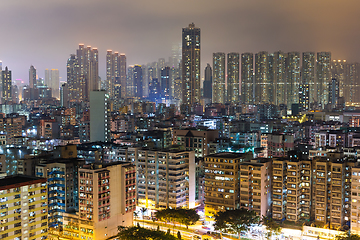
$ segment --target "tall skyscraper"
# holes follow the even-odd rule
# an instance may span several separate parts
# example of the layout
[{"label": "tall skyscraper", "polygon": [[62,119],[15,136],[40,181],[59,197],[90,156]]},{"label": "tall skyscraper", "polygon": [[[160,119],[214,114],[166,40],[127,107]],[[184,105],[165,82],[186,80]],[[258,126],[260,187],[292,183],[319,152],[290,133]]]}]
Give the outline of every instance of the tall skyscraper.
[{"label": "tall skyscraper", "polygon": [[176,78],[174,81],[174,99],[176,102],[180,102],[182,98],[182,85],[181,78]]},{"label": "tall skyscraper", "polygon": [[298,52],[289,52],[287,55],[286,62],[285,60],[286,66],[286,90],[287,98],[286,100],[288,109],[290,109],[292,104],[296,104],[299,103],[299,98],[300,76],[300,53]]},{"label": "tall skyscraper", "polygon": [[68,60],[67,71],[67,78],[69,90],[69,101],[78,102],[89,101],[89,94],[91,91],[98,90],[99,86],[98,61],[98,50],[95,48],[92,49],[91,46],[84,47],[84,44],[80,44],[76,54],[76,56],[72,54]]},{"label": "tall skyscraper", "polygon": [[157,78],[152,78],[150,83],[149,84],[149,100],[153,102],[158,102],[160,99],[161,98],[160,93],[160,86],[159,82]]},{"label": "tall skyscraper", "polygon": [[99,91],[91,91],[90,94],[90,141],[93,142],[99,141],[104,142],[110,141],[111,135],[110,136],[111,131],[110,116],[110,108],[109,97],[105,90]]},{"label": "tall skyscraper", "polygon": [[59,87],[60,82],[59,81],[59,70],[57,69],[51,69],[51,86],[50,86],[52,90],[52,97],[59,99],[60,98]]},{"label": "tall skyscraper", "polygon": [[[313,52],[303,52],[302,55],[302,75],[301,84],[302,84],[301,88],[303,89],[302,92],[303,94],[307,92],[307,94],[308,102],[311,103],[315,102],[317,98],[316,88],[315,81],[315,53]],[[308,91],[304,90],[308,89]]]},{"label": "tall skyscraper", "polygon": [[275,96],[275,105],[286,104],[286,79],[285,60],[286,56],[283,52],[279,51],[274,53],[273,63],[274,65],[274,76]]},{"label": "tall skyscraper", "polygon": [[148,80],[148,70],[146,64],[142,65],[141,64],[142,72],[142,78],[143,94],[143,98],[147,98],[149,95],[149,84],[150,82]]},{"label": "tall skyscraper", "polygon": [[239,104],[239,86],[240,88],[239,81],[239,53],[228,53],[227,58],[227,102],[233,104]]},{"label": "tall skyscraper", "polygon": [[319,105],[323,108],[325,107],[325,106],[328,102],[329,96],[328,87],[331,81],[331,70],[330,66],[331,62],[331,53],[329,52],[318,52],[317,55],[316,75],[317,95],[317,100]]},{"label": "tall skyscraper", "polygon": [[110,97],[111,98],[115,97],[114,96],[115,90],[115,81],[116,77],[119,77],[120,71],[120,64],[118,52],[112,53],[112,50],[107,50],[106,59],[106,90]]},{"label": "tall skyscraper", "polygon": [[29,84],[30,88],[35,88],[37,87],[36,76],[36,68],[32,65],[31,64],[29,71]]},{"label": "tall skyscraper", "polygon": [[254,104],[254,86],[253,65],[253,53],[243,53],[241,56],[241,103],[247,105]]},{"label": "tall skyscraper", "polygon": [[188,105],[192,105],[200,102],[200,28],[196,28],[194,23],[192,23],[186,28],[182,28],[182,90],[183,98],[182,103]]},{"label": "tall skyscraper", "polygon": [[2,71],[2,103],[6,102],[7,101],[11,101],[12,97],[12,76],[11,69],[10,71],[6,65],[5,70]]},{"label": "tall skyscraper", "polygon": [[334,108],[336,107],[338,103],[339,93],[339,83],[337,79],[335,78],[334,77],[331,81],[331,83],[329,85],[329,97],[328,101],[332,108]]},{"label": "tall skyscraper", "polygon": [[135,96],[134,93],[135,93],[134,86],[134,66],[132,65],[127,68],[128,73],[127,71],[126,89],[127,88],[126,92],[126,96],[129,98],[131,98]]},{"label": "tall skyscraper", "polygon": [[38,99],[39,95],[39,90],[37,88],[36,70],[36,68],[32,65],[31,65],[29,71],[29,84],[30,90],[29,88],[30,94],[30,99],[33,100]]},{"label": "tall skyscraper", "polygon": [[174,89],[175,79],[181,78],[180,77],[180,73],[178,65],[175,67],[171,67],[170,72],[170,90],[171,88],[170,93],[171,97],[174,98]]},{"label": "tall skyscraper", "polygon": [[45,69],[45,85],[52,89],[52,97],[59,99],[60,98],[59,87],[59,73],[58,69],[54,69],[48,70],[50,69]]},{"label": "tall skyscraper", "polygon": [[350,64],[349,69],[350,74],[349,79],[348,86],[345,87],[345,91],[347,91],[350,93],[344,95],[345,99],[345,101],[350,102],[360,102],[360,94],[358,94],[360,91],[360,64],[358,63],[352,63],[354,64]]},{"label": "tall skyscraper", "polygon": [[79,66],[79,81],[80,101],[89,101],[89,91],[97,90],[98,72],[98,52],[96,48],[92,49],[90,45],[85,48],[83,44],[80,44],[77,53],[77,59]]},{"label": "tall skyscraper", "polygon": [[143,76],[142,69],[141,65],[135,65],[133,71],[133,75],[134,93],[134,97],[141,99],[143,98]]},{"label": "tall skyscraper", "polygon": [[161,96],[162,100],[169,101],[171,96],[170,93],[170,67],[164,67],[161,71],[161,82],[160,80]]},{"label": "tall skyscraper", "polygon": [[122,98],[126,98],[127,96],[127,84],[126,86],[127,81],[126,60],[126,55],[124,54],[120,54],[120,58],[119,56],[120,62],[120,74],[121,92],[121,96]]},{"label": "tall skyscraper", "polygon": [[[72,54],[67,61],[67,88],[68,96],[67,100],[70,102],[75,102],[80,101],[80,94],[79,87],[80,89],[79,74],[79,65],[77,60],[76,55]],[[45,74],[45,79],[46,77],[46,72]],[[69,104],[63,103],[67,105]]]},{"label": "tall skyscraper", "polygon": [[179,68],[178,67],[180,63],[181,65],[181,44],[174,44],[172,47],[172,53],[171,62],[170,60],[171,67]]},{"label": "tall skyscraper", "polygon": [[255,100],[254,104],[267,103],[271,102],[272,104],[272,99],[273,83],[268,82],[269,78],[269,70],[268,53],[263,51],[255,54],[255,92],[254,96]]},{"label": "tall skyscraper", "polygon": [[203,97],[205,98],[212,99],[212,69],[210,65],[211,64],[207,64],[206,68],[205,69],[205,78],[203,84],[203,93],[204,91]]},{"label": "tall skyscraper", "polygon": [[165,63],[165,59],[163,58],[159,58],[158,63],[158,72],[157,70],[158,75],[158,79],[161,79],[161,70],[162,70],[164,69],[166,64]]},{"label": "tall skyscraper", "polygon": [[[331,65],[331,75],[332,79],[336,79],[338,84],[339,84],[339,96],[345,98],[345,101],[348,101],[348,98],[350,94],[350,90],[349,86],[351,85],[350,80],[350,70],[351,68],[349,62],[348,64],[346,60],[332,60]],[[329,94],[329,100],[331,96]]]},{"label": "tall skyscraper", "polygon": [[213,81],[212,102],[215,103],[220,103],[224,104],[225,102],[226,95],[225,94],[225,53],[219,52],[217,53],[213,53]]},{"label": "tall skyscraper", "polygon": [[65,107],[67,108],[68,106],[68,96],[69,98],[67,83],[63,83],[60,89],[60,106]]},{"label": "tall skyscraper", "polygon": [[276,94],[275,77],[276,63],[274,59],[275,59],[275,55],[274,53],[270,53],[267,58],[268,66],[267,64],[268,70],[267,74],[266,87],[268,88],[267,91],[267,102],[273,104],[275,104],[276,98]]},{"label": "tall skyscraper", "polygon": [[301,84],[299,88],[299,111],[301,112],[305,112],[310,110],[309,88],[309,84]]}]

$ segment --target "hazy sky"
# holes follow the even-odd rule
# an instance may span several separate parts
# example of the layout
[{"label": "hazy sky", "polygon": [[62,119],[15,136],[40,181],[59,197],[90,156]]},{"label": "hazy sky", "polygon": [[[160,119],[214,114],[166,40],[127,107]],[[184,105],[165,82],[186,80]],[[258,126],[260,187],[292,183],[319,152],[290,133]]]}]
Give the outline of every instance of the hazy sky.
[{"label": "hazy sky", "polygon": [[231,52],[286,51],[332,51],[332,59],[346,59],[350,61],[360,61],[360,0],[354,0],[197,0],[30,0],[2,0],[0,7],[1,32],[0,37],[0,58],[3,62],[3,67],[8,66],[13,72],[13,79],[22,79],[28,82],[28,70],[31,64],[37,68],[39,77],[44,77],[45,68],[59,68],[61,80],[66,80],[66,61],[71,53],[75,53],[80,42],[98,48],[100,57],[99,70],[101,78],[105,79],[105,57],[107,48],[127,54],[128,64],[140,64],[155,61],[162,57],[167,59],[171,54],[171,49],[174,44],[179,44],[181,40],[181,29],[193,21],[201,30],[201,75],[207,62],[212,63],[212,52]]}]

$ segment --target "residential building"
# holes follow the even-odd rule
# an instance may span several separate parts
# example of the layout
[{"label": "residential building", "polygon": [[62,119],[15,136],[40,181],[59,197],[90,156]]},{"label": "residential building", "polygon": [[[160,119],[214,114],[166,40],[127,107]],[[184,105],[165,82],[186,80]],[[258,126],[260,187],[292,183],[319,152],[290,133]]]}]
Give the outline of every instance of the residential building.
[{"label": "residential building", "polygon": [[254,94],[254,100],[255,98],[254,104],[267,103],[273,103],[273,82],[270,82],[269,71],[269,58],[268,60],[269,54],[266,52],[260,52],[255,54],[255,74],[254,89],[255,87]]},{"label": "residential building", "polygon": [[[286,85],[286,69],[285,62],[286,54],[280,51],[273,53],[273,60],[272,64],[273,68],[273,83],[275,88],[274,89],[274,101],[275,105],[286,104],[286,96],[287,92]],[[268,84],[271,84],[270,80],[269,82],[268,80]],[[267,78],[270,79],[272,78]]]},{"label": "residential building", "polygon": [[245,162],[240,162],[240,207],[246,208],[250,210],[254,210],[259,217],[266,216],[270,216],[271,212],[272,200],[271,196],[272,196],[271,190],[272,186],[272,178],[271,166],[272,162],[270,159],[262,158],[258,158]]},{"label": "residential building", "polygon": [[329,52],[318,52],[317,55],[316,74],[317,96],[318,105],[324,108],[325,106],[328,102],[329,97],[328,88],[329,84],[331,81],[331,53]]},{"label": "residential building", "polygon": [[219,133],[218,130],[212,130],[190,129],[175,129],[177,130],[173,130],[173,144],[180,145],[184,147],[187,151],[194,151],[195,153],[195,157],[204,157],[210,153],[210,149],[209,145],[210,143],[215,141],[215,139],[219,137]]},{"label": "residential building", "polygon": [[52,92],[52,97],[59,99],[60,98],[59,85],[59,71],[58,69],[54,69],[48,70],[50,69],[45,69],[45,85],[50,88],[51,88]]},{"label": "residential building", "polygon": [[[303,90],[303,94],[306,93],[305,97],[306,96],[309,102],[309,103],[313,103],[318,100],[317,99],[317,93],[315,79],[315,53],[313,52],[303,52],[302,55],[302,74],[301,74],[303,89],[308,89],[307,91]],[[306,104],[303,106],[307,106]]]},{"label": "residential building", "polygon": [[240,89],[239,80],[239,53],[233,53],[235,52],[231,53],[228,53],[227,58],[227,102],[231,104],[238,105],[240,100],[240,96],[239,87]]},{"label": "residential building", "polygon": [[312,217],[313,207],[313,182],[312,173],[313,169],[311,160],[302,160],[298,158],[273,158],[272,165],[272,199],[273,203],[272,210],[272,216],[274,220],[286,220],[294,222],[298,222],[300,220],[305,220],[309,221]]},{"label": "residential building", "polygon": [[93,142],[100,141],[105,142],[110,140],[111,131],[110,112],[110,108],[109,97],[107,93],[103,90],[101,91],[92,91],[90,94],[90,141]]},{"label": "residential building", "polygon": [[254,83],[253,68],[254,70],[253,64],[254,66],[253,59],[253,53],[242,53],[241,56],[241,103],[247,105],[255,104],[254,103]]},{"label": "residential building", "polygon": [[112,53],[112,50],[107,50],[106,59],[106,86],[107,94],[108,92],[110,98],[114,98],[115,82],[115,78],[120,76],[120,65],[119,56],[118,52]]},{"label": "residential building", "polygon": [[140,99],[144,98],[143,97],[143,73],[141,65],[135,65],[133,69],[133,75],[134,97]]},{"label": "residential building", "polygon": [[225,81],[225,53],[219,52],[215,53],[213,53],[213,79],[212,98],[212,102],[215,103],[220,103],[224,104],[226,101],[225,97],[226,99],[225,90],[226,90]]},{"label": "residential building", "polygon": [[182,29],[182,67],[181,65],[182,73],[182,104],[191,106],[195,104],[200,103],[200,66],[200,28],[195,27],[195,23],[191,23],[188,27]]},{"label": "residential building", "polygon": [[164,67],[161,71],[160,91],[161,98],[164,103],[167,103],[169,99],[170,101],[171,95],[171,90],[170,73],[170,67]]},{"label": "residential building", "polygon": [[69,93],[69,102],[88,102],[90,97],[90,92],[99,89],[99,85],[98,80],[99,80],[98,67],[98,52],[97,48],[91,48],[91,46],[84,47],[84,44],[80,44],[76,54],[72,54],[68,60],[67,65],[67,81]]},{"label": "residential building", "polygon": [[[48,188],[48,222],[50,228],[57,228],[63,226],[63,213],[77,211],[79,210],[78,185],[78,169],[85,163],[84,160],[79,159],[75,158],[60,158],[43,161],[35,167],[35,172],[37,177],[43,177],[47,178]],[[74,151],[76,157],[76,145],[73,145]]]},{"label": "residential building", "polygon": [[[94,164],[85,166],[79,170],[78,174],[79,184],[79,205],[78,232],[80,239],[91,239],[104,240],[118,233],[118,226],[133,226],[133,213],[136,207],[136,184],[135,180],[136,174],[136,167],[130,163],[124,162],[116,162],[114,163],[100,165]],[[67,230],[65,234],[70,234]],[[66,229],[68,224],[63,228]]]},{"label": "residential building", "polygon": [[360,232],[360,167],[358,166],[354,166],[356,167],[352,167],[351,172],[351,221],[350,225],[351,227],[351,233],[354,233],[359,234]]},{"label": "residential building", "polygon": [[300,80],[300,53],[298,52],[289,52],[285,61],[286,69],[286,82],[285,80],[286,97],[287,109],[291,109],[292,104],[295,104],[299,103],[299,89],[301,81]]},{"label": "residential building", "polygon": [[205,180],[205,222],[213,222],[215,214],[219,211],[230,210],[234,210],[240,208],[240,163],[250,158],[250,154],[231,153],[227,153],[218,153],[205,156]]},{"label": "residential building", "polygon": [[47,184],[45,178],[31,177],[27,176],[15,175],[10,177],[0,178],[0,185],[1,219],[1,227],[0,238],[4,240],[27,239],[47,239],[48,232],[47,211]]},{"label": "residential building", "polygon": [[315,163],[314,164],[314,193],[313,200],[315,207],[314,219],[316,223],[320,223],[328,226],[333,229],[339,229],[350,221],[351,205],[352,202],[351,197],[351,170],[355,163],[346,160],[341,153],[333,152],[335,153],[328,153],[327,158],[322,158],[318,157],[314,158]]},{"label": "residential building", "polygon": [[206,68],[205,69],[205,78],[203,84],[203,93],[204,91],[203,97],[205,98],[212,99],[212,82],[213,84],[212,77],[212,69],[210,65],[211,64],[207,64]]},{"label": "residential building", "polygon": [[12,99],[12,74],[11,69],[10,71],[6,65],[5,70],[2,71],[1,82],[2,80],[2,103],[13,100]]},{"label": "residential building", "polygon": [[294,136],[290,134],[286,134],[270,133],[272,134],[268,134],[267,138],[268,144],[268,157],[286,157],[289,151],[294,149]]},{"label": "residential building", "polygon": [[1,132],[6,134],[6,140],[7,144],[12,145],[10,144],[15,144],[15,138],[21,136],[22,136],[22,128],[25,124],[26,120],[26,116],[21,115],[17,114],[9,114],[5,116],[7,117],[1,117],[0,115],[0,134]]},{"label": "residential building", "polygon": [[127,96],[127,82],[126,59],[126,55],[124,54],[120,54],[119,58],[120,62],[120,75],[121,93],[121,98],[126,98]]},{"label": "residential building", "polygon": [[181,207],[188,208],[193,208],[197,205],[195,197],[196,187],[196,177],[195,173],[196,169],[195,160],[195,155],[193,151],[174,150],[170,150],[163,149],[159,150],[139,149],[137,151],[135,160],[137,168],[137,197],[139,202],[138,204],[151,210],[156,209],[177,208]]}]

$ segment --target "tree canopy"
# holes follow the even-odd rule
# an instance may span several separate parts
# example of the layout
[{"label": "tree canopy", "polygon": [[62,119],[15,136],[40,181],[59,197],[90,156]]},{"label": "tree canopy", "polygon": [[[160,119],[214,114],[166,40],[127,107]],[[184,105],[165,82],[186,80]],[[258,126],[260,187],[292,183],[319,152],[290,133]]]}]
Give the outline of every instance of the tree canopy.
[{"label": "tree canopy", "polygon": [[177,240],[179,239],[167,233],[160,231],[153,230],[144,228],[137,226],[131,226],[133,227],[122,228],[124,227],[119,227],[119,232],[117,236],[118,237],[123,240]]},{"label": "tree canopy", "polygon": [[335,239],[336,240],[360,240],[360,235],[356,234],[352,234],[348,233],[346,234],[341,234],[336,236]]},{"label": "tree canopy", "polygon": [[269,217],[263,216],[261,222],[262,224],[266,226],[268,233],[268,237],[271,238],[272,234],[278,234],[282,231],[281,230],[280,224],[275,221],[271,218]]},{"label": "tree canopy", "polygon": [[179,208],[181,209],[168,209],[160,210],[155,213],[156,218],[162,221],[167,222],[174,222],[172,223],[178,222],[187,226],[196,224],[196,223],[199,219],[200,218],[195,209],[185,209]]},{"label": "tree canopy", "polygon": [[239,209],[222,211],[217,213],[215,216],[215,222],[214,226],[215,230],[218,230],[224,232],[228,232],[239,235],[240,236],[241,231],[247,231],[250,226],[259,222],[259,218],[256,214],[256,212],[252,210],[248,210],[244,208]]}]

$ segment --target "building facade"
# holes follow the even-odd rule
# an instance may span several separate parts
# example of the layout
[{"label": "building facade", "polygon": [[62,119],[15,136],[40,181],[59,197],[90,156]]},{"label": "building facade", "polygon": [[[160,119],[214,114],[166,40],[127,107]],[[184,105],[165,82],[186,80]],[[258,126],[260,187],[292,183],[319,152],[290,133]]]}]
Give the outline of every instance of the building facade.
[{"label": "building facade", "polygon": [[253,65],[253,53],[242,53],[241,56],[241,103],[245,105],[249,105],[254,104],[254,86]]},{"label": "building facade", "polygon": [[225,58],[225,53],[219,52],[213,54],[213,81],[212,102],[215,103],[220,103],[224,104],[226,101],[226,97],[225,93],[226,89],[225,82],[225,67],[226,67],[225,63],[226,57]]},{"label": "building facade", "polygon": [[110,110],[109,97],[105,91],[92,91],[90,94],[90,141],[94,142],[99,141],[105,142],[110,140],[111,134]]},{"label": "building facade", "polygon": [[240,208],[240,163],[246,160],[248,154],[226,153],[217,153],[206,156],[204,164],[205,168],[205,221],[210,222],[214,221],[214,216],[218,211],[233,210]]},{"label": "building facade", "polygon": [[1,213],[1,228],[0,237],[5,240],[36,239],[47,239],[48,232],[47,211],[47,184],[45,178],[41,178],[16,175],[18,176],[12,176],[0,179],[0,191]]},{"label": "building facade", "polygon": [[227,58],[227,102],[235,105],[239,104],[240,98],[240,94],[239,87],[240,89],[239,80],[239,53],[228,53]]},{"label": "building facade", "polygon": [[79,214],[65,214],[63,235],[77,239],[104,240],[118,233],[118,226],[123,226],[125,227],[133,225],[133,213],[136,207],[136,188],[135,177],[136,173],[135,166],[130,163],[124,162],[115,163],[103,165],[89,165],[79,170],[78,176],[79,182]]},{"label": "building facade", "polygon": [[188,27],[182,29],[182,84],[182,104],[190,105],[190,106],[200,102],[200,65],[200,28],[195,27],[195,23],[191,23]]}]

